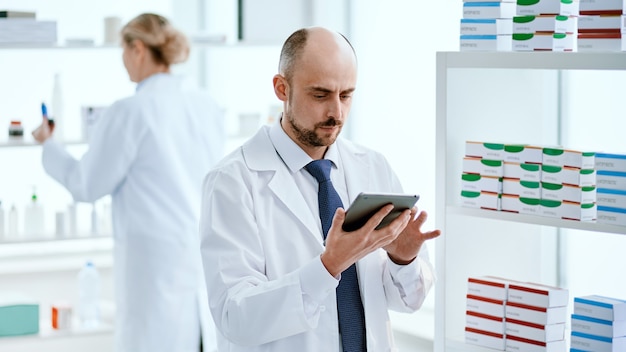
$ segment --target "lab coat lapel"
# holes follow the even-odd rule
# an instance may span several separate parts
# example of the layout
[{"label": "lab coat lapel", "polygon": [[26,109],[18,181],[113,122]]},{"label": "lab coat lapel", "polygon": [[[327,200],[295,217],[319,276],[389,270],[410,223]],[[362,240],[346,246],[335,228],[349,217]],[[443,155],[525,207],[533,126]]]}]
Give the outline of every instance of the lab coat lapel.
[{"label": "lab coat lapel", "polygon": [[247,164],[250,169],[260,172],[271,172],[275,173],[267,185],[277,199],[284,204],[288,211],[309,230],[310,235],[314,236],[318,243],[323,247],[323,240],[320,231],[319,219],[316,218],[310,210],[288,169],[276,151],[269,137],[269,127],[265,127],[260,130],[250,141],[243,146],[243,153]]}]

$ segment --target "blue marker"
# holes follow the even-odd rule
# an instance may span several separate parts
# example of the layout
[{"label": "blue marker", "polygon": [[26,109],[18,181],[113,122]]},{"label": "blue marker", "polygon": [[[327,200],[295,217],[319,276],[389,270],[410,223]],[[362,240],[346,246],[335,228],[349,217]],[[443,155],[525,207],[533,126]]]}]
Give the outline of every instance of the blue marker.
[{"label": "blue marker", "polygon": [[41,108],[42,114],[43,117],[48,119],[48,124],[52,127],[54,124],[54,123],[53,119],[49,118],[48,117],[46,104],[42,102],[41,104]]}]

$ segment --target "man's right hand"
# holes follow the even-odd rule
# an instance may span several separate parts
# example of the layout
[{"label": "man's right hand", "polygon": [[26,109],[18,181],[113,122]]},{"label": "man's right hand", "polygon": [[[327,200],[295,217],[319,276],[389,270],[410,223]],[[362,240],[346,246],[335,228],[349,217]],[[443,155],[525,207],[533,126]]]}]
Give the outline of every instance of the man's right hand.
[{"label": "man's right hand", "polygon": [[327,235],[325,249],[321,256],[321,261],[328,271],[333,277],[337,277],[345,270],[357,261],[375,250],[386,246],[396,239],[398,235],[402,232],[407,225],[410,219],[410,209],[406,210],[388,225],[378,230],[376,228],[387,214],[393,210],[393,205],[389,204],[384,207],[372,216],[363,227],[355,231],[347,232],[341,228],[345,219],[345,210],[342,208],[338,208],[333,218],[333,221]]}]

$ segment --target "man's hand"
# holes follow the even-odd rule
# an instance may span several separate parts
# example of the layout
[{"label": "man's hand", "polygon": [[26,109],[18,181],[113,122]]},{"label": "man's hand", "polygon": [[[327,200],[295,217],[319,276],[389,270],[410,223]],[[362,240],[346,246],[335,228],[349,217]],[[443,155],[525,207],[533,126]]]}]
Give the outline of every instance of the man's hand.
[{"label": "man's hand", "polygon": [[426,232],[422,232],[421,228],[427,219],[427,213],[422,210],[416,218],[417,208],[415,207],[411,209],[410,220],[407,225],[396,239],[392,242],[384,247],[392,261],[397,264],[402,265],[408,264],[414,260],[418,254],[424,242],[428,240],[436,238],[441,234],[440,230],[435,230]]},{"label": "man's hand", "polygon": [[343,231],[342,226],[345,219],[345,210],[339,207],[334,216],[332,224],[327,236],[325,250],[321,256],[322,262],[331,275],[336,277],[354,263],[368,254],[379,248],[390,245],[407,225],[411,217],[411,211],[408,209],[395,219],[388,225],[381,229],[377,230],[375,229],[387,214],[393,209],[393,205],[389,204],[384,207],[371,217],[363,227],[358,230],[350,232]]},{"label": "man's hand", "polygon": [[54,127],[54,125],[50,126],[50,124],[48,118],[44,116],[42,119],[42,121],[41,125],[34,130],[32,131],[32,135],[37,142],[42,143],[43,143],[52,136]]}]

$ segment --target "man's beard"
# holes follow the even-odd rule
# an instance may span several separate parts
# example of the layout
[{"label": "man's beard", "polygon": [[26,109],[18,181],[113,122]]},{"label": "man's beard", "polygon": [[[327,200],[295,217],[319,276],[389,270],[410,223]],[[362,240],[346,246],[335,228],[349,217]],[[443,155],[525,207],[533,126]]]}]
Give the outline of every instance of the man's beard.
[{"label": "man's beard", "polygon": [[343,123],[332,117],[321,123],[316,124],[314,129],[310,130],[298,125],[293,117],[292,113],[285,113],[285,117],[295,133],[298,141],[305,145],[313,147],[321,147],[328,146],[335,141],[337,136],[327,137],[321,137],[316,134],[315,128],[324,127],[329,127],[338,126],[340,133]]}]

